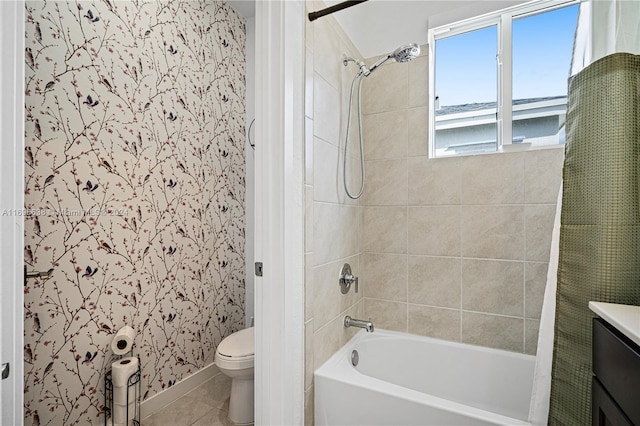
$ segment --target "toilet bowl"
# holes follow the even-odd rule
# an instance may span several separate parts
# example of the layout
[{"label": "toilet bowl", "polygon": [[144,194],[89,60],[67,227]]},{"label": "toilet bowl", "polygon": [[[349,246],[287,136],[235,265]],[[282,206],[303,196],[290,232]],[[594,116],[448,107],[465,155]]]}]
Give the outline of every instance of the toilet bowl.
[{"label": "toilet bowl", "polygon": [[228,336],[219,344],[215,354],[215,363],[221,372],[232,379],[229,407],[229,418],[235,425],[248,425],[254,423],[254,328],[250,327],[239,331]]}]

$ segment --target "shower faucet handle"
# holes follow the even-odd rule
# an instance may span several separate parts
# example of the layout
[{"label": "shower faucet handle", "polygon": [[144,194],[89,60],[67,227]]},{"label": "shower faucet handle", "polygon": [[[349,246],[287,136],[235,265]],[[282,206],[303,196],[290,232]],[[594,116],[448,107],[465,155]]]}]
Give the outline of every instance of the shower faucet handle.
[{"label": "shower faucet handle", "polygon": [[345,263],[341,269],[339,276],[339,282],[342,294],[347,294],[352,284],[354,284],[354,290],[357,294],[358,290],[358,277],[353,275],[349,264]]}]

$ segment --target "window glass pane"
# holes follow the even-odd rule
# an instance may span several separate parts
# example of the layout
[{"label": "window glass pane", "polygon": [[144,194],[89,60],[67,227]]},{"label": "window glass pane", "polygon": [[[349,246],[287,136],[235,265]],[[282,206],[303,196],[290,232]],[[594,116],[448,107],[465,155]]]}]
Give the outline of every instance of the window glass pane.
[{"label": "window glass pane", "polygon": [[534,146],[557,144],[564,144],[564,138],[567,97],[567,85],[578,12],[578,4],[550,11],[515,19],[512,24],[513,68],[512,87],[513,91],[512,124],[513,143],[530,143]]},{"label": "window glass pane", "polygon": [[437,157],[460,154],[467,154],[497,151],[496,105],[497,95],[497,27],[496,25],[437,40],[435,47],[435,153]]}]

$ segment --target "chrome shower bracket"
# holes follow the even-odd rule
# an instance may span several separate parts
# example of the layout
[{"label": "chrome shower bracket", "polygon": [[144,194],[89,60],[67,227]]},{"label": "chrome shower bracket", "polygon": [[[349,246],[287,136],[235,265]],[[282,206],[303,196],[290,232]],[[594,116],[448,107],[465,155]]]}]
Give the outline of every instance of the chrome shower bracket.
[{"label": "chrome shower bracket", "polygon": [[347,294],[352,284],[355,284],[354,289],[355,293],[358,293],[358,277],[352,275],[351,266],[346,262],[341,269],[339,277],[339,282],[342,294]]}]

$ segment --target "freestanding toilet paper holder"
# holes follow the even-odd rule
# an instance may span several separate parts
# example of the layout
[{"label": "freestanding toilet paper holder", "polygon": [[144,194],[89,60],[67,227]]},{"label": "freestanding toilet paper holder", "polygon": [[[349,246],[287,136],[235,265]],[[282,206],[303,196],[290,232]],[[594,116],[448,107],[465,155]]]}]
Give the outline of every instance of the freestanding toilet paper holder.
[{"label": "freestanding toilet paper holder", "polygon": [[[111,369],[106,372],[105,377],[104,408],[105,415],[104,418],[104,426],[140,426],[140,401],[141,389],[140,387],[141,369],[139,361],[137,370],[128,377],[127,381],[126,408],[127,406],[126,419],[125,423],[116,423],[114,419],[114,388]],[[130,389],[134,388],[133,395],[133,413],[129,411],[130,403],[129,399],[131,394]],[[133,356],[133,349],[126,355]],[[125,356],[120,356],[115,359],[121,359]]]}]

